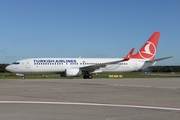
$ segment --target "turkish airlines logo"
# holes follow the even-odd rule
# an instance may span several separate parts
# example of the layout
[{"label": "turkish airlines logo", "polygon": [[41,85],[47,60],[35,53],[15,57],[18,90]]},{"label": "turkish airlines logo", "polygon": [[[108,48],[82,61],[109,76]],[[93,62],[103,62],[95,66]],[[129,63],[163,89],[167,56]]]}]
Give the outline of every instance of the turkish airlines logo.
[{"label": "turkish airlines logo", "polygon": [[143,50],[139,51],[140,56],[145,59],[151,59],[155,56],[156,52],[156,48],[154,44],[151,42],[147,41],[146,44],[145,44],[143,49],[145,50],[141,51]]}]

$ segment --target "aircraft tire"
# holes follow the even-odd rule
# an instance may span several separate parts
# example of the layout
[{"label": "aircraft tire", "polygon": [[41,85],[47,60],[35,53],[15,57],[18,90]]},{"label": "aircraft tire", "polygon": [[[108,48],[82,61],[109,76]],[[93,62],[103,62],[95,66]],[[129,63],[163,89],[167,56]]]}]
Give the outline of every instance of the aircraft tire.
[{"label": "aircraft tire", "polygon": [[84,75],[83,78],[86,79],[89,77],[86,75]]},{"label": "aircraft tire", "polygon": [[88,76],[88,79],[92,79],[93,77],[90,73]]}]

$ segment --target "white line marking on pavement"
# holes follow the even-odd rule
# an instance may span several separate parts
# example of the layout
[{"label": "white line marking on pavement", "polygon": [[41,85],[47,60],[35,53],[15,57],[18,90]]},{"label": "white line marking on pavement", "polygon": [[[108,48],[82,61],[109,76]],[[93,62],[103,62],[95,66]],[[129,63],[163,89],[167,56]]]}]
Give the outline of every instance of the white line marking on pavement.
[{"label": "white line marking on pavement", "polygon": [[42,101],[0,101],[0,104],[49,104],[64,105],[75,105],[90,106],[99,106],[114,107],[120,107],[133,108],[137,108],[150,109],[165,110],[180,111],[180,108],[166,107],[160,107],[152,106],[136,105],[125,105],[115,104],[95,103],[86,103],[70,102],[54,102],[48,101],[50,102]]}]

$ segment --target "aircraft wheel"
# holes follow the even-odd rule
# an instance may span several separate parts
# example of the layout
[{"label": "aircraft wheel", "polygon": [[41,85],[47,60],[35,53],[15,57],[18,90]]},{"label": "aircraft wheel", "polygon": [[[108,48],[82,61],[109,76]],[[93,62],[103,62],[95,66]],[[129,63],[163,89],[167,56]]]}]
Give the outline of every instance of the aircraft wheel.
[{"label": "aircraft wheel", "polygon": [[24,77],[23,75],[22,80],[25,80],[25,76]]},{"label": "aircraft wheel", "polygon": [[92,79],[93,77],[90,73],[88,76],[88,79]]},{"label": "aircraft wheel", "polygon": [[86,79],[89,77],[86,75],[84,75],[83,78]]}]

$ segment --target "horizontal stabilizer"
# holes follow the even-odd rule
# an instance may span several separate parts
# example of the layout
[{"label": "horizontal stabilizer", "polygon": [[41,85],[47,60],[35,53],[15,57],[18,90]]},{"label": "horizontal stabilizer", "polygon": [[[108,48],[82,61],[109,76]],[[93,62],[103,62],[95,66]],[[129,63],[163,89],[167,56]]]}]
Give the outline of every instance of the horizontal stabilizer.
[{"label": "horizontal stabilizer", "polygon": [[[155,62],[167,59],[172,58],[172,56],[170,56],[168,57],[160,58],[152,60],[149,60],[149,62]],[[147,60],[147,62],[148,62],[148,61]]]}]

